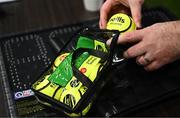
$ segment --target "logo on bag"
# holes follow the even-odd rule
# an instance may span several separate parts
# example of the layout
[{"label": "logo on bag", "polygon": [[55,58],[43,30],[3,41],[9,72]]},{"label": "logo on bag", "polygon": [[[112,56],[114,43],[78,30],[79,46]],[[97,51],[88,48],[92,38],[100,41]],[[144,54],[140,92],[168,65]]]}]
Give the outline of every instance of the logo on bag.
[{"label": "logo on bag", "polygon": [[79,82],[76,78],[74,81],[73,79],[70,83],[70,86],[74,88],[78,86],[79,84]]},{"label": "logo on bag", "polygon": [[74,96],[70,94],[68,94],[64,97],[63,102],[64,103],[72,108],[75,106],[76,102],[76,100]]}]

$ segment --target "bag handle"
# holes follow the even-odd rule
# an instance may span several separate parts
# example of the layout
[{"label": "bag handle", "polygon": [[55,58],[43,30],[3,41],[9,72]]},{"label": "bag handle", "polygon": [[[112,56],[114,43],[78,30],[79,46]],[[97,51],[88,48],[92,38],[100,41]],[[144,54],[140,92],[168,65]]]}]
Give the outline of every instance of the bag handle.
[{"label": "bag handle", "polygon": [[101,58],[101,60],[106,61],[108,57],[108,53],[102,52],[97,50],[85,48],[79,48],[73,52],[72,57],[72,61],[71,63],[74,76],[82,83],[83,83],[88,89],[93,83],[88,77],[78,70],[75,66],[75,62],[76,58],[80,56],[82,53],[87,52],[91,55]]},{"label": "bag handle", "polygon": [[110,46],[110,50],[109,61],[111,65],[113,64],[113,60],[115,52],[116,51],[118,38],[120,34],[120,32],[116,30],[112,30],[116,33],[114,34],[116,35],[112,36],[112,40]]},{"label": "bag handle", "polygon": [[[106,34],[110,37],[108,38],[112,38],[112,41],[110,45],[109,56],[108,62],[109,62],[111,66],[112,64],[112,66],[121,64],[122,61],[123,63],[125,59],[123,57],[123,52],[129,47],[131,47],[127,45],[117,44],[118,39],[121,32],[120,32],[117,30],[100,29],[95,28],[87,27],[88,28],[84,28],[80,33],[82,36],[82,34],[87,35],[90,31],[91,36],[89,36],[93,39],[96,39],[95,37],[93,38],[93,35],[97,33],[98,35],[98,33],[101,34]],[[102,37],[98,37],[100,38],[102,42],[106,43],[106,40],[102,40],[104,39]]]},{"label": "bag handle", "polygon": [[119,31],[115,30],[113,31],[116,32],[114,36],[112,37],[112,41],[110,45],[110,62],[113,67],[114,65],[117,66],[123,62],[123,64],[125,60],[126,61],[128,60],[123,57],[123,52],[128,49],[128,48],[132,46],[132,44],[127,44],[125,45],[116,43],[118,42],[119,35],[121,35]]},{"label": "bag handle", "polygon": [[[119,38],[120,32],[117,30],[115,30],[101,29],[89,27],[85,27],[87,28],[84,28],[80,31],[78,36],[81,35],[85,35],[86,37],[87,33],[89,35],[90,33],[90,36],[87,36],[92,38],[93,39],[91,40],[96,39],[96,37],[93,36],[97,33],[98,34],[106,34],[108,37],[105,38],[107,39],[110,38],[108,39],[112,38],[112,41],[110,45],[110,49],[109,54],[110,52],[108,62],[112,65],[114,64],[113,59],[115,56],[115,52],[116,52],[118,48],[120,49],[124,49],[122,50],[127,49],[124,45],[117,44],[118,36]],[[106,43],[106,40],[105,41],[102,37],[98,37],[100,38],[97,38],[98,39],[103,42]],[[120,47],[118,47],[119,45]]]}]

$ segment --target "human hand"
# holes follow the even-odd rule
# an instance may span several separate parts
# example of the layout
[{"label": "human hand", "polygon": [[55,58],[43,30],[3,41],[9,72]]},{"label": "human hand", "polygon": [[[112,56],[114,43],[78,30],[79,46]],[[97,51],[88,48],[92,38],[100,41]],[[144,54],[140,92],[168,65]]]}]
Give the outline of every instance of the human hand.
[{"label": "human hand", "polygon": [[[137,27],[141,27],[141,7],[144,1],[145,0],[106,0],[106,1],[101,8],[100,13],[100,17],[99,26],[101,29],[105,29],[106,27],[107,22],[108,20],[113,14],[118,13],[124,13],[129,14],[130,12],[131,10],[132,18],[133,18],[135,23]],[[129,10],[130,7],[130,11]]]},{"label": "human hand", "polygon": [[[136,57],[136,59],[137,63],[143,66],[144,66],[145,70],[150,71],[156,70],[164,65],[172,62],[178,59],[180,59],[180,38],[179,40],[180,34],[180,21],[173,21],[169,22],[163,23],[158,23],[143,29],[125,33],[120,36],[119,35],[118,43],[124,44],[127,43],[137,43],[131,47],[124,52],[124,57],[127,58],[132,58]],[[110,44],[110,41],[108,41],[107,44]]]}]

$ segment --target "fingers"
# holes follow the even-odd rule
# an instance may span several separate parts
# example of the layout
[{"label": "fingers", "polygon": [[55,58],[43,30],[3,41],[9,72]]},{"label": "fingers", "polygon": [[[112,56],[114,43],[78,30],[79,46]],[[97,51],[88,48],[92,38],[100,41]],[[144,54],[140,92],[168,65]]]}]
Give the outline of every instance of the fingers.
[{"label": "fingers", "polygon": [[123,53],[123,56],[126,58],[132,58],[142,55],[146,53],[146,48],[144,48],[144,43],[142,42],[139,43],[131,47]]},{"label": "fingers", "polygon": [[161,63],[160,63],[156,60],[151,58],[149,53],[149,55],[148,55],[147,53],[141,56],[138,56],[136,59],[136,63],[141,66],[144,66],[144,69],[147,71],[153,71],[159,69],[161,67],[163,67],[161,66],[165,64]]},{"label": "fingers", "polygon": [[[110,13],[113,7],[114,9],[116,6],[119,7],[119,9],[121,9],[122,12],[124,10],[126,14],[127,10],[127,9],[125,8],[130,7],[131,13],[136,25],[137,25],[138,28],[142,27],[141,26],[141,11],[142,5],[144,1],[145,0],[126,0],[128,1],[122,0],[117,1],[115,0],[106,0],[106,1],[101,8],[100,13],[100,17],[99,26],[101,29],[105,29],[106,27],[107,22],[108,18],[108,16]],[[122,7],[124,8],[120,8],[120,5],[121,7]],[[121,6],[124,5],[125,7]]]},{"label": "fingers", "polygon": [[105,29],[106,27],[107,22],[108,18],[108,15],[111,10],[112,5],[113,3],[109,0],[107,0],[103,5],[100,10],[100,17],[99,26],[101,29]]},{"label": "fingers", "polygon": [[[116,43],[126,44],[124,43],[129,43],[140,42],[131,47],[127,50],[125,51],[123,55],[124,55],[125,58],[131,58],[136,57],[142,55],[146,53],[146,49],[143,40],[141,43],[141,39],[142,41],[144,36],[144,29],[140,30],[136,30],[131,32],[127,32],[119,36],[118,42]],[[107,41],[107,45],[110,45],[112,39],[111,39]]]},{"label": "fingers", "polygon": [[148,65],[151,61],[143,55],[144,56],[140,56],[136,58],[136,61],[138,65],[144,66]]},{"label": "fingers", "polygon": [[162,64],[157,61],[154,61],[143,68],[147,71],[153,71],[158,69],[163,66],[162,65]]},{"label": "fingers", "polygon": [[106,0],[106,1],[103,5],[100,10],[100,15],[99,26],[101,29],[105,29],[106,28],[107,22],[109,18],[109,16],[111,16],[117,13],[123,13],[128,14],[130,10],[129,9],[129,5],[127,1],[125,0],[120,1],[122,0]]},{"label": "fingers", "polygon": [[153,71],[158,69],[163,65],[161,64],[156,61],[151,61],[147,60],[150,62],[147,62],[145,61],[144,56],[140,56],[136,58],[136,61],[138,65],[144,66],[144,69],[147,71]]},{"label": "fingers", "polygon": [[133,43],[141,41],[143,38],[143,30],[134,30],[136,31],[129,32],[123,33],[125,34],[120,34],[118,41],[118,43],[124,44],[129,43]]},{"label": "fingers", "polygon": [[[128,32],[121,34],[120,35],[117,42],[119,44],[133,43],[141,41],[143,37],[143,30],[139,31],[141,30],[134,30],[136,31]],[[105,43],[109,46],[111,43],[112,39],[110,39]]]},{"label": "fingers", "polygon": [[[131,58],[136,57],[142,55],[146,53],[146,48],[144,46],[144,42],[140,42],[131,47],[127,50],[124,52],[123,56],[126,58]],[[122,35],[122,37],[119,37],[118,43],[128,43],[126,42],[130,43],[134,42],[141,41],[143,37],[141,34],[142,33],[135,33],[138,31],[133,31],[135,32],[131,32],[124,34],[126,35]],[[110,45],[112,40],[113,39],[109,39],[106,43],[108,44],[106,45]],[[122,41],[119,41],[120,40]]]},{"label": "fingers", "polygon": [[131,13],[136,25],[137,25],[138,28],[142,27],[141,26],[141,11],[142,5],[144,1],[145,0],[129,0],[129,4],[130,2],[129,6],[130,4]]},{"label": "fingers", "polygon": [[153,61],[155,60],[152,58],[152,55],[146,52],[147,53],[141,56],[139,56],[136,58],[136,62],[138,65],[145,66],[149,64]]},{"label": "fingers", "polygon": [[161,60],[152,56],[152,54],[151,54],[147,52],[145,52],[147,53],[143,55],[136,58],[136,61],[138,65],[144,66],[144,69],[147,71],[154,71],[160,68],[164,65],[170,62],[166,60]]}]

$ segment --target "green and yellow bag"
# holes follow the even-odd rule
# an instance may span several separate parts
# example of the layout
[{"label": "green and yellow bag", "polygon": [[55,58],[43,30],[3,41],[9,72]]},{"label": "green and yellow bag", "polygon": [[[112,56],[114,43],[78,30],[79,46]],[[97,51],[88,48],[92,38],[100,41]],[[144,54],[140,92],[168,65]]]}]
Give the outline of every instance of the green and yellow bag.
[{"label": "green and yellow bag", "polygon": [[[61,111],[70,116],[84,116],[88,112],[92,105],[94,100],[96,99],[98,94],[102,88],[108,80],[107,76],[108,70],[112,68],[113,63],[117,63],[117,59],[114,55],[115,46],[119,35],[118,31],[101,30],[86,28],[77,33],[69,43],[60,51],[60,55],[56,58],[53,64],[43,74],[37,81],[32,84],[32,89],[35,93],[36,98],[43,104],[57,109]],[[111,47],[106,46],[106,42],[108,39],[112,39]],[[117,58],[121,60],[122,56]]]}]

